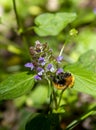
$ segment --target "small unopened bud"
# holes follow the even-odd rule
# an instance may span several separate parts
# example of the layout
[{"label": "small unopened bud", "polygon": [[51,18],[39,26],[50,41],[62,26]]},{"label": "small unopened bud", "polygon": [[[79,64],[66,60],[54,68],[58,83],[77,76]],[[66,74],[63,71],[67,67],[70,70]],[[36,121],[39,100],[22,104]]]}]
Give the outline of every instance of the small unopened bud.
[{"label": "small unopened bud", "polygon": [[35,48],[31,46],[29,49],[31,55],[34,55],[36,53],[34,49]]},{"label": "small unopened bud", "polygon": [[76,36],[78,33],[78,31],[74,28],[70,30],[69,34],[72,36]]},{"label": "small unopened bud", "polygon": [[41,52],[42,48],[42,44],[38,41],[35,42],[35,47],[37,52]]}]

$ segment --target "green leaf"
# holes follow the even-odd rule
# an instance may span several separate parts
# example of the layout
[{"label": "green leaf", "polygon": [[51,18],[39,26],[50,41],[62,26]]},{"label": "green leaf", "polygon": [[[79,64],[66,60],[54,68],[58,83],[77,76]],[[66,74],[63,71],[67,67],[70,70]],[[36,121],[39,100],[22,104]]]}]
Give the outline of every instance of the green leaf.
[{"label": "green leaf", "polygon": [[60,130],[59,125],[59,119],[57,114],[53,114],[47,115],[35,113],[35,114],[32,115],[31,120],[29,120],[29,121],[26,125],[26,126],[25,130],[54,130],[59,129]]},{"label": "green leaf", "polygon": [[87,70],[79,66],[77,65],[79,64],[73,64],[75,65],[68,66],[64,69],[71,72],[72,72],[73,76],[74,74],[75,79],[75,83],[73,89],[74,89],[78,91],[86,93],[96,97],[96,74],[94,74],[94,73]]},{"label": "green leaf", "polygon": [[90,50],[80,56],[79,61],[78,59],[78,64],[80,64],[85,68],[94,72],[96,72],[96,52],[94,50]]},{"label": "green leaf", "polygon": [[71,65],[66,66],[65,69],[66,71],[70,71],[72,74],[73,72],[73,74],[75,78],[75,83],[73,89],[75,89],[75,90],[89,94],[95,97],[96,97],[96,73],[93,72],[96,71],[96,52],[92,50],[91,50],[87,52],[80,56],[80,57],[77,63],[75,63]]},{"label": "green leaf", "polygon": [[76,59],[82,54],[91,49],[95,51],[96,51],[96,42],[95,44],[96,38],[96,32],[94,31],[90,28],[85,28],[81,30],[80,31],[78,34],[77,38],[75,38],[75,42],[76,44],[77,42],[76,47],[72,53],[71,55]]},{"label": "green leaf", "polygon": [[[48,86],[40,85],[38,85],[31,93],[27,100],[25,101],[30,105],[33,105],[38,107],[46,102],[48,98]],[[30,103],[28,103],[28,102],[29,102]]]},{"label": "green leaf", "polygon": [[34,31],[40,36],[47,36],[51,35],[53,36],[57,35],[70,23],[74,20],[75,20],[76,16],[76,14],[74,13],[58,13],[54,14],[50,13],[44,13],[46,14],[42,14],[38,16],[35,20],[36,27],[34,27]]},{"label": "green leaf", "polygon": [[24,94],[25,94],[31,90],[34,84],[34,79],[32,75],[27,73],[28,72],[24,72],[16,74],[10,76],[5,80],[2,82],[1,81],[0,88],[0,100],[7,99],[11,99],[16,98],[23,95]]}]

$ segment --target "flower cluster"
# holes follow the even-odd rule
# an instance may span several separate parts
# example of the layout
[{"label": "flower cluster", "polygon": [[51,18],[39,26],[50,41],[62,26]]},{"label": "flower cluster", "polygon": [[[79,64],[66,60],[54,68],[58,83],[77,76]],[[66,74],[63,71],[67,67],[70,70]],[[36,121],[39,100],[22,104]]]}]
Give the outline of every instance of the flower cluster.
[{"label": "flower cluster", "polygon": [[58,56],[56,59],[55,56],[53,54],[53,50],[48,47],[47,43],[45,43],[43,44],[38,41],[36,41],[35,44],[35,46],[30,47],[30,52],[32,60],[31,62],[25,64],[25,67],[27,67],[31,69],[33,71],[35,71],[36,75],[34,76],[35,80],[42,80],[43,78],[47,79],[45,78],[51,78],[49,77],[55,74],[56,75],[64,71],[63,70],[63,69],[59,67],[62,60],[63,60],[63,56]]}]

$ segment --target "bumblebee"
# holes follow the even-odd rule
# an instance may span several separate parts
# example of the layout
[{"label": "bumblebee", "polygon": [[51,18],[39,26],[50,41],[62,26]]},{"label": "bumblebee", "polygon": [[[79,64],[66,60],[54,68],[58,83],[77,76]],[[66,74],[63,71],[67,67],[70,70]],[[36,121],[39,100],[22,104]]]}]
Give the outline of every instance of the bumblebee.
[{"label": "bumblebee", "polygon": [[62,90],[68,88],[66,87],[70,87],[71,88],[74,84],[74,78],[72,74],[68,72],[63,72],[57,75],[53,76],[52,81],[53,79],[53,85],[58,89]]}]

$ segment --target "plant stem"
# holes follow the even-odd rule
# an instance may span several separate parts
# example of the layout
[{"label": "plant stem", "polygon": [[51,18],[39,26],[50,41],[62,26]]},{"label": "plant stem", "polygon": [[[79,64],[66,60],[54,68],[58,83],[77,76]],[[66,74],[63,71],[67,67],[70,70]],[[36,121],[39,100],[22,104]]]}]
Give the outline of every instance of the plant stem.
[{"label": "plant stem", "polygon": [[60,51],[59,56],[61,56],[64,50],[66,43],[67,45],[67,40],[66,40],[63,45]]},{"label": "plant stem", "polygon": [[62,97],[63,93],[66,89],[68,87],[65,88],[61,91],[60,96],[58,103],[57,107],[58,105],[58,109],[59,108]]},{"label": "plant stem", "polygon": [[[57,101],[55,92],[51,82],[48,78],[45,79],[48,81],[49,89],[49,91],[51,87],[52,89],[52,94],[50,96],[50,105],[49,103],[50,107],[53,102],[54,100],[55,106],[56,111],[57,109]],[[48,96],[49,94],[51,92],[48,92]]]},{"label": "plant stem", "polygon": [[52,99],[52,92],[50,95],[51,84],[50,80],[46,77],[45,79],[47,80],[49,89],[48,90],[48,97],[50,97],[49,100],[49,112],[52,113],[52,107],[51,109]]},{"label": "plant stem", "polygon": [[20,24],[18,15],[16,7],[16,3],[15,0],[13,0],[13,6],[16,18],[16,22],[17,22],[18,29],[20,29]]},{"label": "plant stem", "polygon": [[58,108],[56,96],[54,89],[53,87],[53,95],[55,106],[56,111]]},{"label": "plant stem", "polygon": [[[27,42],[25,35],[23,33],[23,29],[20,23],[19,17],[17,12],[16,5],[16,0],[12,0],[13,2],[13,8],[15,13],[17,25],[18,27],[18,31],[20,35],[24,45],[24,49],[23,51],[25,54],[24,50],[27,50],[26,51],[26,56],[30,57],[31,60],[31,58],[29,53],[29,49],[27,48],[29,48]],[[20,31],[21,31],[21,32],[20,33]]]},{"label": "plant stem", "polygon": [[[85,113],[80,117],[78,119],[74,120],[67,126],[65,130],[73,130],[73,128],[74,128],[82,121],[91,115],[91,116],[96,114],[96,110],[95,112],[96,107],[94,107],[93,110],[91,110]],[[94,110],[94,108],[95,108],[95,109]]]},{"label": "plant stem", "polygon": [[59,56],[61,56],[64,50],[65,46],[65,44],[64,44],[59,54]]}]

